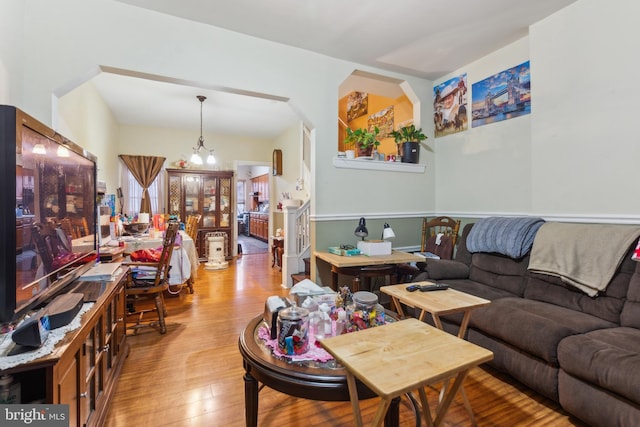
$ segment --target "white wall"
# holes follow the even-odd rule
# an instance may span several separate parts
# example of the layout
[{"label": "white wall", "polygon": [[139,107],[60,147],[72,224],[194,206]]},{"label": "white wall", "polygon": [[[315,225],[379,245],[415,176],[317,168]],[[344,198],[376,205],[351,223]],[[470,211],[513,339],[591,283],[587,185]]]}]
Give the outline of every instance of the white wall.
[{"label": "white wall", "polygon": [[[451,74],[467,71],[469,84],[530,58],[531,64],[532,114],[470,130],[464,134],[433,139],[432,82],[374,69],[107,0],[26,0],[23,7],[3,0],[0,32],[1,84],[11,89],[4,102],[16,105],[45,123],[53,123],[55,95],[88,79],[102,65],[148,73],[209,85],[243,89],[291,98],[291,105],[302,113],[307,125],[313,129],[312,156],[313,167],[312,202],[315,221],[355,218],[365,213],[379,216],[410,216],[433,211],[470,216],[497,213],[529,213],[571,218],[584,215],[590,218],[625,217],[638,221],[640,199],[634,197],[635,161],[639,155],[635,129],[639,84],[634,74],[638,64],[638,29],[635,22],[640,6],[633,0],[581,0],[532,27],[529,36]],[[424,174],[336,169],[331,164],[336,148],[338,88],[355,68],[408,81],[421,101],[421,122],[428,136],[428,149],[421,152],[421,162],[427,166]],[[4,42],[21,34],[21,28],[29,28],[15,47]],[[259,161],[271,162],[271,146]],[[127,138],[131,152],[139,139]],[[132,137],[136,130],[124,131]]]},{"label": "white wall", "polygon": [[58,100],[58,132],[82,147],[97,157],[98,179],[107,182],[107,194],[116,194],[116,190],[119,185],[118,141],[119,133],[119,127],[109,109],[91,83],[87,82]]},{"label": "white wall", "polygon": [[[425,174],[411,174],[335,169],[331,163],[336,151],[338,94],[339,86],[356,68],[409,81],[418,95],[427,96],[433,84],[429,81],[370,68],[197,23],[145,10],[110,0],[62,0],[54,2],[47,0],[26,0],[25,27],[31,30],[25,33],[24,52],[38,53],[24,56],[24,73],[11,73],[10,84],[25,85],[24,109],[45,123],[51,123],[54,112],[52,96],[85,81],[102,66],[107,66],[147,73],[213,86],[235,88],[291,98],[292,106],[301,112],[315,136],[313,159],[316,185],[313,204],[317,218],[328,219],[345,211],[356,217],[365,212],[409,212],[417,215],[434,206],[433,159],[431,153],[422,151],[421,159],[429,165]],[[409,197],[399,189],[407,188],[407,183],[420,189],[420,197]],[[430,112],[426,111],[422,123],[428,123]],[[270,149],[262,161],[271,162]]]},{"label": "white wall", "polygon": [[24,38],[23,33],[24,32],[23,23],[24,3],[20,1],[8,0],[0,0],[0,104],[9,105],[13,105],[22,109],[22,82],[14,78],[22,74],[22,54],[24,50],[23,43]]},{"label": "white wall", "polygon": [[468,217],[496,214],[535,214],[550,219],[580,221],[640,222],[640,199],[635,188],[640,154],[636,125],[639,115],[640,84],[635,75],[640,63],[640,29],[635,22],[640,14],[640,4],[634,0],[617,0],[606,2],[595,0],[581,0],[530,27],[530,35],[439,80],[436,84],[466,71],[469,85],[529,59],[531,68],[532,112],[528,115],[471,129],[466,132],[436,139],[436,164],[437,212]]},{"label": "white wall", "polygon": [[[435,139],[436,195],[437,210],[454,216],[496,213],[517,213],[530,211],[531,189],[531,115],[526,115],[513,119],[474,128],[471,127],[471,108],[468,108],[469,126],[467,131]],[[521,64],[529,59],[528,38],[525,37],[439,80],[435,84],[443,82],[454,76],[467,73],[468,99],[471,103],[471,85],[505,69]],[[536,83],[535,76],[532,76],[532,86]],[[534,86],[533,93],[534,103],[536,94]]]},{"label": "white wall", "polygon": [[640,81],[637,76],[640,65],[640,29],[638,22],[640,3],[635,0],[581,0],[539,23],[531,28],[531,72],[533,99],[535,112],[532,123],[532,206],[534,211],[552,214],[576,216],[587,214],[605,218],[640,220],[640,207],[637,186],[640,161],[640,139],[638,135],[638,122],[640,115]]},{"label": "white wall", "polygon": [[292,198],[304,200],[310,199],[307,191],[297,191],[295,187],[296,180],[301,177],[302,169],[302,126],[299,124],[291,127],[281,135],[274,141],[274,148],[282,149],[283,165],[284,165],[282,176],[273,176],[273,192],[270,196],[271,200],[271,205],[274,209],[278,202],[282,200],[282,193],[286,192],[290,194]]}]

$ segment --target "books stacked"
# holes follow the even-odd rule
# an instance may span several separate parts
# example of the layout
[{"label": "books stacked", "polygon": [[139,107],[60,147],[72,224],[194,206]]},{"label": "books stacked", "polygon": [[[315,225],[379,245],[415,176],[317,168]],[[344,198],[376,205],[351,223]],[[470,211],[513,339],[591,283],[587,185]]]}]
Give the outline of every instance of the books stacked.
[{"label": "books stacked", "polygon": [[90,281],[113,281],[117,272],[120,267],[121,263],[98,263],[93,267],[86,271],[84,274],[80,276],[79,280]]}]

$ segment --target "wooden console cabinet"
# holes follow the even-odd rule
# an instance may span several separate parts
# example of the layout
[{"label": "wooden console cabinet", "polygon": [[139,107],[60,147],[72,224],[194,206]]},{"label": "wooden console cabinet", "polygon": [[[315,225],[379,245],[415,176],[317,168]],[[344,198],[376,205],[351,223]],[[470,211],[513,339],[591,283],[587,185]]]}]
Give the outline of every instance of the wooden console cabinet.
[{"label": "wooden console cabinet", "polygon": [[206,258],[207,243],[206,234],[210,232],[223,232],[227,234],[225,253],[228,260],[232,256],[233,224],[237,221],[233,216],[234,209],[231,204],[235,202],[233,176],[233,171],[199,171],[180,169],[167,169],[168,177],[168,211],[170,215],[177,215],[182,221],[186,221],[187,216],[195,214],[202,214],[198,230],[198,234],[195,242],[199,258]]},{"label": "wooden console cabinet", "polygon": [[124,270],[115,281],[109,282],[106,290],[90,310],[83,315],[81,328],[67,333],[51,354],[21,365],[0,371],[0,375],[9,374],[21,383],[21,402],[27,404],[32,402],[69,405],[69,426],[87,427],[100,426],[104,424],[112,395],[115,391],[117,380],[129,350],[126,341],[126,330],[125,315],[126,301],[124,289],[126,278]]}]

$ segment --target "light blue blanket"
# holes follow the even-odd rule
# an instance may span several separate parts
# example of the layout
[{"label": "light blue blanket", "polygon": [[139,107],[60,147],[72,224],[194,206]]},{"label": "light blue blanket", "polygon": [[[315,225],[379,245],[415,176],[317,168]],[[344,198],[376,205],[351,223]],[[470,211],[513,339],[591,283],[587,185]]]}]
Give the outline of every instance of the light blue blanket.
[{"label": "light blue blanket", "polygon": [[535,217],[489,217],[480,220],[473,226],[467,238],[467,249],[471,252],[484,252],[499,253],[515,259],[525,256],[531,249],[535,235],[544,222],[543,218]]}]

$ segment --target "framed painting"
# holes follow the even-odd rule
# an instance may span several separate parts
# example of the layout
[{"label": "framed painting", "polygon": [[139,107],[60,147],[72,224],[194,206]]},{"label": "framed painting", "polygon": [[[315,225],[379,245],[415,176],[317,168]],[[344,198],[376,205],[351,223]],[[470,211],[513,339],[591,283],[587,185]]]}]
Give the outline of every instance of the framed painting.
[{"label": "framed painting", "polygon": [[434,86],[434,97],[433,99],[434,113],[435,137],[440,137],[468,130],[467,103],[467,77],[466,73],[448,80],[438,85]]},{"label": "framed painting", "polygon": [[368,94],[366,93],[354,91],[348,95],[347,104],[347,121],[349,122],[368,113]]},{"label": "framed painting", "polygon": [[394,129],[394,107],[390,106],[368,117],[368,130],[372,132],[376,125],[379,129],[379,138],[384,138],[389,137],[391,133]]},{"label": "framed painting", "polygon": [[529,60],[514,67],[502,71],[472,85],[472,128],[525,115],[531,113],[531,93]]}]

